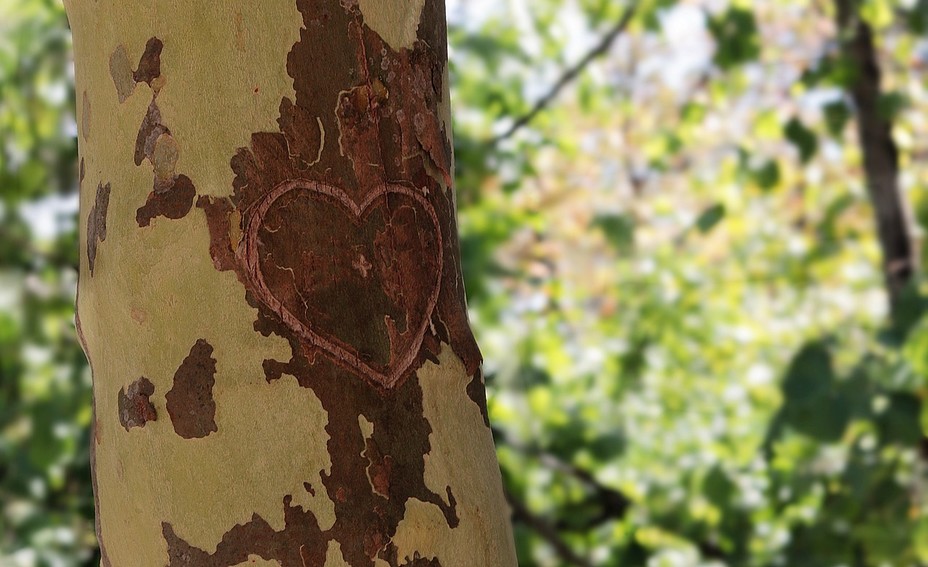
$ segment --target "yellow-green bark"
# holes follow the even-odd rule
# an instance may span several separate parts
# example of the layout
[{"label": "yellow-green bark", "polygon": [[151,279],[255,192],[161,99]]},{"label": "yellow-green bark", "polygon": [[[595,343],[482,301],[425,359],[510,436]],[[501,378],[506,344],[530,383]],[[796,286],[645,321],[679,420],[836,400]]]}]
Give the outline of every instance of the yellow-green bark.
[{"label": "yellow-green bark", "polygon": [[[103,564],[118,567],[205,565],[510,567],[516,565],[508,518],[481,392],[479,359],[466,326],[454,230],[445,52],[434,44],[439,0],[214,2],[71,0],[67,6],[74,37],[81,172],[82,263],[78,304],[79,327],[95,380],[95,488]],[[343,215],[344,233],[330,236],[353,243],[354,249],[324,248],[322,258],[357,269],[346,282],[314,280],[314,264],[280,263],[316,253],[271,247],[272,234],[284,229],[326,242],[287,210],[304,211],[319,218]],[[325,49],[312,41],[342,35],[343,49],[357,49],[362,58],[382,57],[388,69],[334,68],[330,95],[349,108],[323,110],[314,94],[330,79],[308,76],[293,61],[315,70]],[[376,337],[357,337],[340,324],[318,324],[312,313],[341,321],[383,308],[385,315],[369,327]],[[261,199],[289,181],[294,188],[280,205]],[[381,283],[387,288],[379,302],[350,294]],[[288,150],[278,164],[266,156],[281,143]],[[422,259],[421,269],[440,267],[441,275],[421,273],[408,256]],[[298,313],[291,298],[299,296],[307,309]],[[404,292],[397,281],[422,288]],[[320,268],[327,277],[345,272]],[[268,218],[253,216],[263,205]],[[280,279],[289,269],[293,283]]]}]

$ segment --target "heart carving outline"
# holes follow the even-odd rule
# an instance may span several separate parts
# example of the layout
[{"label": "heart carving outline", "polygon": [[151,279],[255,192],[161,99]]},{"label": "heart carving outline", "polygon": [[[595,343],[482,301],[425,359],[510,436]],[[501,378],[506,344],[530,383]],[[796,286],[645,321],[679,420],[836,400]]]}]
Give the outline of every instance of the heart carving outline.
[{"label": "heart carving outline", "polygon": [[[290,179],[279,184],[246,210],[249,215],[244,228],[242,242],[235,254],[243,266],[257,299],[282,319],[284,324],[339,365],[358,374],[376,387],[391,389],[397,386],[418,355],[440,294],[443,268],[443,245],[438,217],[431,203],[421,194],[406,186],[387,183],[374,187],[359,205],[346,193],[337,187],[316,181],[304,179]],[[267,285],[261,268],[259,251],[260,233],[266,216],[276,201],[289,192],[297,190],[308,191],[331,199],[348,213],[356,224],[362,225],[367,214],[376,209],[375,203],[391,194],[398,194],[414,200],[427,214],[434,228],[437,268],[425,311],[408,347],[398,355],[391,350],[391,359],[382,370],[372,366],[339,339],[326,337],[291,312]]]},{"label": "heart carving outline", "polygon": [[[291,179],[276,186],[248,209],[241,244],[235,253],[243,266],[256,297],[283,320],[284,324],[339,365],[355,372],[374,385],[388,390],[396,387],[418,355],[441,291],[441,279],[444,257],[440,223],[434,208],[423,195],[403,185],[386,183],[373,188],[360,205],[338,187],[306,179]],[[436,259],[438,266],[422,319],[409,346],[398,355],[391,350],[391,359],[382,370],[370,365],[348,346],[336,338],[327,338],[294,315],[274,294],[268,286],[261,269],[258,247],[260,240],[259,234],[266,215],[277,200],[288,193],[296,190],[304,190],[330,198],[350,215],[357,224],[363,223],[367,214],[376,209],[375,203],[391,194],[399,194],[414,200],[427,213],[435,231]]]}]

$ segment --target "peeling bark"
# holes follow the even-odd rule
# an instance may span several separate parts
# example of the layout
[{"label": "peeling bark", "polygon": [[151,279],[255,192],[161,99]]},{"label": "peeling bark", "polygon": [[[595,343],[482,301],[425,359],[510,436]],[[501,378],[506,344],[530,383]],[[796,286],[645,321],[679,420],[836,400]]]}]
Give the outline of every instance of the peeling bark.
[{"label": "peeling bark", "polygon": [[178,435],[186,439],[202,438],[218,430],[215,420],[216,405],[212,395],[212,389],[215,383],[216,361],[212,356],[213,347],[201,338],[193,347],[176,372],[172,389],[166,395],[168,412],[171,418],[174,429]]},{"label": "peeling bark", "polygon": [[154,37],[149,39],[142,55],[137,69],[133,74],[133,79],[137,82],[145,82],[154,88],[152,82],[161,76],[161,62],[160,58],[163,47],[163,42],[159,39]]},{"label": "peeling bark", "polygon": [[[135,143],[134,160],[138,167],[147,159],[153,167],[153,189],[149,194],[145,204],[136,211],[136,222],[140,228],[149,227],[153,219],[160,216],[174,220],[183,218],[192,208],[196,195],[196,188],[188,176],[176,173],[175,169],[179,158],[179,146],[168,128],[163,123],[162,115],[157,103],[158,94],[164,82],[160,69],[163,41],[154,37],[149,39],[136,71],[132,72],[133,90],[135,83],[147,83],[152,89],[152,100],[139,128]],[[125,51],[121,45],[110,59],[110,67],[121,103],[129,91],[125,85],[125,78],[117,78],[118,72],[123,74],[120,51]],[[114,73],[114,57],[119,69]]]},{"label": "peeling bark", "polygon": [[[68,6],[75,35],[78,84],[104,92],[92,77],[104,76],[112,113],[98,118],[114,137],[81,147],[94,169],[138,189],[138,166],[151,165],[151,189],[121,192],[106,251],[133,271],[120,275],[118,263],[80,287],[88,354],[106,362],[95,370],[95,392],[105,391],[115,369],[151,378],[120,391],[117,411],[99,411],[98,426],[108,436],[94,441],[100,538],[113,565],[225,567],[256,561],[283,566],[419,567],[514,566],[515,556],[487,416],[480,354],[469,327],[459,257],[452,182],[452,153],[444,119],[448,105],[444,8],[442,0],[363,2],[356,0],[296,0],[254,9],[249,2],[189,6],[128,8],[102,0],[118,16],[87,4]],[[294,41],[281,54],[277,67],[222,66],[216,44],[261,58],[275,43],[260,31],[294,26]],[[213,128],[220,141],[249,117],[227,114],[282,84],[274,108],[256,113],[255,123],[234,147],[215,142],[192,144],[196,129]],[[211,27],[202,37],[171,32],[191,18]],[[184,88],[205,72],[225,95]],[[184,113],[196,96],[211,97],[210,117]],[[114,18],[132,34],[87,35]],[[195,173],[215,169],[215,161],[227,164],[230,183]],[[118,509],[127,498],[140,513],[129,518]],[[126,436],[130,429],[147,443],[145,453]],[[188,11],[213,11],[214,24]],[[146,108],[138,98],[147,85],[152,94]],[[129,69],[130,54],[142,52],[137,69]],[[120,116],[143,117],[134,130]],[[300,391],[312,402],[292,406]],[[215,59],[217,70],[196,62]],[[265,427],[289,419],[283,429]],[[156,420],[162,408],[171,419]]]},{"label": "peeling bark", "polygon": [[108,182],[105,186],[101,183],[97,188],[95,202],[89,214],[87,225],[87,248],[88,266],[90,274],[93,274],[95,264],[98,245],[106,239],[106,226],[111,187]]},{"label": "peeling bark", "polygon": [[134,427],[144,427],[148,422],[157,420],[157,412],[149,397],[155,393],[154,384],[144,376],[119,391],[119,420],[123,427],[127,431]]},{"label": "peeling bark", "polygon": [[145,205],[139,208],[136,214],[136,221],[139,227],[149,227],[153,219],[160,216],[174,220],[182,218],[191,210],[196,194],[196,190],[191,180],[186,175],[178,175],[171,180],[164,190],[160,191],[155,190],[150,193]]}]

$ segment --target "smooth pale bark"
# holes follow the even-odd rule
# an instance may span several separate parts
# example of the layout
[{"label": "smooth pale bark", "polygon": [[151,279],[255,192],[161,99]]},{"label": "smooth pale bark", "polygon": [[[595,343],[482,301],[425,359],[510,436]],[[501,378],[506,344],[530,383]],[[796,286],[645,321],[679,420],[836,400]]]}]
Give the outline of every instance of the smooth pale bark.
[{"label": "smooth pale bark", "polygon": [[444,9],[442,0],[292,0],[156,1],[72,0],[66,5],[74,36],[80,154],[82,260],[77,325],[94,374],[94,480],[104,567],[278,565],[285,567],[513,566],[517,563],[486,411],[478,352],[467,324],[454,215]]}]

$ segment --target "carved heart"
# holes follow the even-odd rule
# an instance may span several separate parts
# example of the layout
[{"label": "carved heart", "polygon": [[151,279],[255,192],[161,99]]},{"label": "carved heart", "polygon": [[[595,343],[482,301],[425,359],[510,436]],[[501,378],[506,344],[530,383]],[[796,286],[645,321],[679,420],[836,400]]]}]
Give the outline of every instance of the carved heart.
[{"label": "carved heart", "polygon": [[354,371],[375,385],[389,389],[397,385],[416,358],[438,298],[442,268],[442,246],[437,215],[424,196],[404,186],[386,184],[374,189],[360,205],[339,188],[308,180],[291,180],[278,185],[248,211],[243,240],[238,253],[257,298],[303,339],[342,366]]}]

